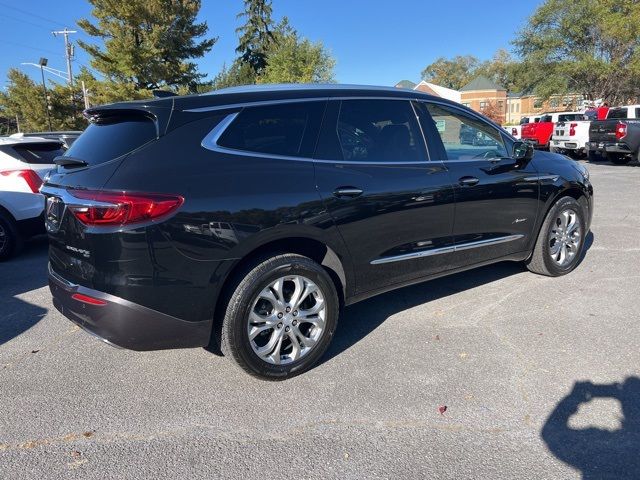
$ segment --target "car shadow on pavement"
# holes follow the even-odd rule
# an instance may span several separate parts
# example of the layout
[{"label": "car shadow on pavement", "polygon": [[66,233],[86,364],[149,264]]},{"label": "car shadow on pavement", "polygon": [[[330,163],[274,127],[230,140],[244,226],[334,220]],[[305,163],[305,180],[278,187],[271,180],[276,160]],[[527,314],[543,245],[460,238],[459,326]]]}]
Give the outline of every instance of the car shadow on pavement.
[{"label": "car shadow on pavement", "polygon": [[[543,426],[541,436],[550,451],[559,459],[581,472],[584,480],[597,479],[614,479],[619,480],[640,478],[640,378],[632,376],[627,378],[622,384],[610,384],[602,385],[589,382],[576,382],[570,394],[560,401]],[[579,410],[581,406],[586,405],[595,399],[613,399],[619,401],[623,415],[618,428],[613,430],[593,427],[583,428],[571,427],[571,419]]]},{"label": "car shadow on pavement", "polygon": [[501,279],[523,272],[525,268],[521,262],[504,262],[491,265],[403,288],[379,295],[345,308],[329,349],[321,361],[321,364],[340,354],[364,338],[391,316],[404,310],[455,294]]},{"label": "car shadow on pavement", "polygon": [[23,251],[17,256],[0,264],[0,345],[25,332],[43,318],[48,310],[41,306],[25,301],[17,296],[45,286],[47,282],[47,251],[48,245],[46,237],[37,237],[27,242]]},{"label": "car shadow on pavement", "polygon": [[[523,272],[527,269],[522,262],[502,262],[406,287],[377,296],[348,307],[344,310],[337,329],[327,352],[319,363],[323,363],[340,354],[367,336],[389,317],[401,311],[467,290]],[[590,231],[585,239],[585,247],[578,265],[583,261],[594,240],[594,234]]]}]

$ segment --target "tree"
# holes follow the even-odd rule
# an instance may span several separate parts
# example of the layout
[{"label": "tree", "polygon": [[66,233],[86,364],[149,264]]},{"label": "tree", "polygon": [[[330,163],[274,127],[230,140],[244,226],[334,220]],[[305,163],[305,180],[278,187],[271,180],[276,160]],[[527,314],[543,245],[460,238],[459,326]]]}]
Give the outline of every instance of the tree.
[{"label": "tree", "polygon": [[0,109],[4,117],[13,118],[17,117],[22,131],[49,131],[49,125],[47,115],[47,103],[52,107],[49,111],[51,118],[51,125],[54,130],[69,130],[82,129],[87,125],[79,111],[79,91],[72,91],[69,87],[53,83],[47,87],[48,102],[45,98],[42,86],[34,82],[30,77],[16,69],[10,69],[8,73],[8,85],[5,91],[0,93]]},{"label": "tree", "polygon": [[291,27],[286,16],[278,26],[274,36],[275,41],[266,58],[267,64],[262,75],[258,77],[258,83],[327,83],[335,81],[334,71],[335,61],[324,48],[321,42],[313,43],[307,39],[301,39],[296,30]]},{"label": "tree", "polygon": [[640,2],[633,0],[546,0],[533,14],[514,42],[515,47],[531,75],[531,84],[538,95],[547,98],[553,94],[582,93],[589,99],[603,98],[612,103],[622,103],[637,97],[640,80]]},{"label": "tree", "polygon": [[509,52],[504,49],[499,49],[494,54],[491,60],[483,62],[477,67],[473,73],[474,77],[481,75],[485,76],[504,88],[509,91],[516,91],[525,89],[527,85],[522,81],[521,72],[521,66],[520,62],[516,61]]},{"label": "tree", "polygon": [[476,76],[475,72],[480,63],[476,57],[471,55],[457,56],[451,59],[440,57],[434,62],[427,66],[422,72],[422,76],[423,80],[448,88],[459,90]]},{"label": "tree", "polygon": [[485,107],[481,111],[482,115],[499,124],[503,122],[504,120],[505,113],[503,108],[500,108],[496,102],[492,100],[487,100]]},{"label": "tree", "polygon": [[174,88],[187,86],[195,91],[197,83],[207,75],[199,73],[196,65],[192,60],[203,56],[211,50],[218,38],[211,38],[197,41],[209,31],[206,22],[196,23],[196,18],[201,6],[200,0],[129,0],[125,2],[109,0],[88,0],[93,6],[92,14],[97,20],[96,24],[86,19],[79,20],[78,25],[90,35],[101,39],[105,47],[80,41],[79,45],[92,56],[91,65],[106,78],[107,84],[113,86],[127,84],[137,91],[156,89],[168,86]]},{"label": "tree", "polygon": [[266,68],[268,52],[275,42],[275,38],[273,32],[273,21],[271,17],[272,11],[271,0],[244,0],[245,6],[244,11],[238,14],[238,18],[245,18],[246,20],[244,25],[235,29],[239,36],[239,44],[235,51],[240,55],[239,60],[243,63],[249,65],[256,78]]}]

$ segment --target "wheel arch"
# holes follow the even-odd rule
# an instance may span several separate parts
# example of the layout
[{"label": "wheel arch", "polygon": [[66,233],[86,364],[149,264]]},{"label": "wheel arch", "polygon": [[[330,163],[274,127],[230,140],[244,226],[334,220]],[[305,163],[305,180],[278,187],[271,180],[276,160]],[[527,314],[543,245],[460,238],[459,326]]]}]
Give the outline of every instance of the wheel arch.
[{"label": "wheel arch", "polygon": [[222,321],[224,310],[233,292],[233,287],[239,279],[246,273],[248,268],[258,259],[281,253],[292,253],[302,255],[310,258],[322,266],[328,274],[335,285],[341,308],[353,289],[353,278],[349,267],[341,257],[339,250],[320,240],[309,236],[294,235],[273,239],[257,246],[243,255],[228,271],[220,283],[220,290],[215,302],[210,347],[216,353],[220,353],[220,345]]}]

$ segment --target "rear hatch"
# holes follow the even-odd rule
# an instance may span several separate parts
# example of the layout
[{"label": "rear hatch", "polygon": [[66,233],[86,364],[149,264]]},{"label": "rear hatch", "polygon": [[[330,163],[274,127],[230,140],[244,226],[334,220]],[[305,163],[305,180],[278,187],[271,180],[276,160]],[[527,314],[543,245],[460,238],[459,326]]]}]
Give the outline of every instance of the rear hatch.
[{"label": "rear hatch", "polygon": [[46,175],[55,167],[54,160],[57,156],[64,154],[64,148],[62,142],[45,140],[40,141],[30,139],[16,143],[0,144],[0,151],[18,161],[19,162],[0,162],[0,174],[4,176],[10,176],[21,177],[25,183],[25,191],[29,191],[37,193]]},{"label": "rear hatch", "polygon": [[97,235],[79,219],[78,208],[72,205],[87,203],[83,198],[89,192],[101,191],[108,180],[130,154],[144,147],[158,138],[168,119],[170,109],[141,106],[134,108],[125,103],[126,108],[115,108],[111,106],[87,111],[91,124],[64,155],[56,159],[57,166],[41,190],[46,198],[45,221],[50,241],[50,264],[53,271],[66,279],[89,287],[93,287],[96,262],[100,260],[101,251],[117,251],[119,245],[108,245],[104,242],[118,243],[118,238],[113,235]]},{"label": "rear hatch", "polygon": [[620,120],[614,119],[609,119],[590,122],[589,137],[590,142],[603,143],[613,143],[617,141],[616,134],[616,130]]}]

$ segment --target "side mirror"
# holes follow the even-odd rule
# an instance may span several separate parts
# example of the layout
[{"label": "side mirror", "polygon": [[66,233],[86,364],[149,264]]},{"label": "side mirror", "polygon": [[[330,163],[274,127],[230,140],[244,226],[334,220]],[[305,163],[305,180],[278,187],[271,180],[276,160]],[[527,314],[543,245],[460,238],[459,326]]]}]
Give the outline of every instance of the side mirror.
[{"label": "side mirror", "polygon": [[532,159],[534,154],[534,149],[532,145],[528,142],[516,141],[513,145],[513,151],[512,155],[513,159],[518,160],[522,160],[527,161]]}]

